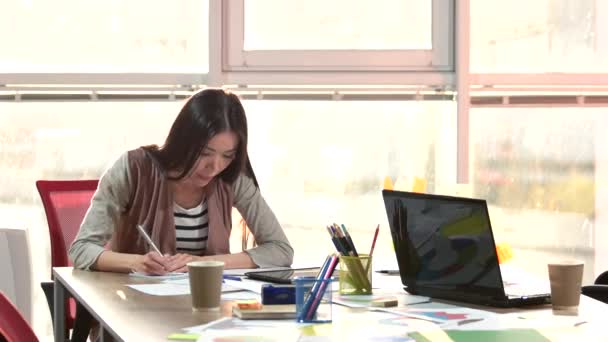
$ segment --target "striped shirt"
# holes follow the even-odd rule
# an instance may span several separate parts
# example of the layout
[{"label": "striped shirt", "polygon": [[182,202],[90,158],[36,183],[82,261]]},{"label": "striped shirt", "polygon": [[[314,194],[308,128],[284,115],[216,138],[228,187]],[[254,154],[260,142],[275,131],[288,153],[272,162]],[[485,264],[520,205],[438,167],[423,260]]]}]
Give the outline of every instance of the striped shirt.
[{"label": "striped shirt", "polygon": [[203,255],[207,247],[208,231],[208,212],[205,198],[198,206],[190,209],[185,209],[174,202],[174,216],[176,231],[176,248],[178,253],[185,253],[195,255]]}]

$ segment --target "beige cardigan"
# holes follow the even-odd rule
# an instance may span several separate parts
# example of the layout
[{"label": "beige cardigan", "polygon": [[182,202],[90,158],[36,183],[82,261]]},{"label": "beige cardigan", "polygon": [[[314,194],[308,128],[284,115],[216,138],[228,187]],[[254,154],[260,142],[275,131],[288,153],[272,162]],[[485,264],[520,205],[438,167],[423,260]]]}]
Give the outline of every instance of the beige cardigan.
[{"label": "beige cardigan", "polygon": [[[151,156],[141,148],[124,153],[114,165],[104,173],[76,238],[70,247],[69,254],[75,268],[88,269],[94,264],[108,242],[111,250],[124,253],[145,254],[149,248],[134,226],[141,223],[161,252],[175,254],[175,227],[173,215],[173,199],[168,180],[165,173]],[[276,218],[249,177],[241,174],[232,185],[217,179],[208,185],[207,199],[209,224],[209,232],[206,255],[226,254],[230,252],[229,240],[231,229],[231,212],[233,206],[237,208],[247,223],[256,240],[257,247],[245,251],[259,267],[290,266],[293,259],[293,250]]]}]

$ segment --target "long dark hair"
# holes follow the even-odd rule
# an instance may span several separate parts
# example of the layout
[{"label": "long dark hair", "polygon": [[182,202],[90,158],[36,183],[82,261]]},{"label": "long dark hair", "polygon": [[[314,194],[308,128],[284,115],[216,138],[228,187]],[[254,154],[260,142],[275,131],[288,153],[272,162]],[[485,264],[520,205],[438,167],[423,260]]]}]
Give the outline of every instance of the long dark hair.
[{"label": "long dark hair", "polygon": [[169,176],[169,179],[178,180],[186,177],[195,165],[203,149],[214,136],[220,133],[229,131],[235,133],[238,138],[238,143],[235,157],[228,167],[217,176],[226,182],[233,183],[239,175],[243,171],[252,178],[256,187],[258,184],[249,160],[247,150],[247,121],[244,109],[239,99],[235,94],[219,89],[205,89],[190,97],[180,111],[171,128],[164,144],[160,147],[156,145],[143,146],[160,164],[167,171],[177,171],[177,176]]}]

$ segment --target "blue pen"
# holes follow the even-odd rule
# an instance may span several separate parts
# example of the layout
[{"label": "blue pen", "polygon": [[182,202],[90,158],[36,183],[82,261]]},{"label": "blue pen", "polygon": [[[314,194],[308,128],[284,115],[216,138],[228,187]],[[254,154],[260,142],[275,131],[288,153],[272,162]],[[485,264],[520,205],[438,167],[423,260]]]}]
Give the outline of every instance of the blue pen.
[{"label": "blue pen", "polygon": [[314,293],[314,297],[311,301],[310,305],[308,306],[306,314],[303,318],[307,320],[312,320],[316,312],[327,287],[328,281],[331,282],[330,278],[338,262],[339,256],[333,255],[327,268],[323,276],[320,284]]},{"label": "blue pen", "polygon": [[232,275],[223,275],[223,279],[227,280],[242,281],[241,277]]},{"label": "blue pen", "polygon": [[322,280],[324,275],[327,271],[330,264],[332,260],[332,255],[328,255],[315,278],[311,290],[306,294],[306,298],[303,298],[303,304],[300,312],[297,318],[299,322],[306,319],[306,315],[314,299],[315,294],[318,290],[320,284],[320,280]]}]

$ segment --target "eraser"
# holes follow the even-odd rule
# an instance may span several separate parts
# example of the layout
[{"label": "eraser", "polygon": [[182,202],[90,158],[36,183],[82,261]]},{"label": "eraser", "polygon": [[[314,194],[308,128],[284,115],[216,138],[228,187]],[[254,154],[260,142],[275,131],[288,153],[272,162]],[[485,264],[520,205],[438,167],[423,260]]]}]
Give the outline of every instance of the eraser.
[{"label": "eraser", "polygon": [[395,297],[384,297],[386,298],[382,298],[376,299],[371,301],[371,306],[376,307],[394,307],[398,305],[398,299]]},{"label": "eraser", "polygon": [[241,301],[236,301],[236,305],[239,309],[244,310],[257,310],[262,309],[262,305],[259,301],[255,300],[239,300]]}]

